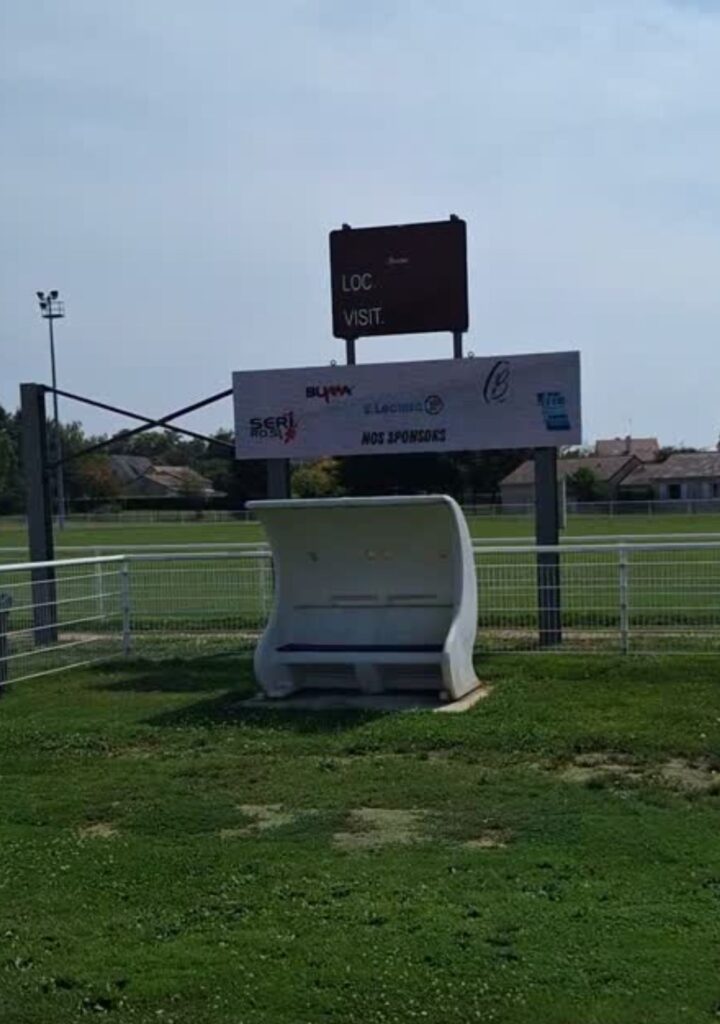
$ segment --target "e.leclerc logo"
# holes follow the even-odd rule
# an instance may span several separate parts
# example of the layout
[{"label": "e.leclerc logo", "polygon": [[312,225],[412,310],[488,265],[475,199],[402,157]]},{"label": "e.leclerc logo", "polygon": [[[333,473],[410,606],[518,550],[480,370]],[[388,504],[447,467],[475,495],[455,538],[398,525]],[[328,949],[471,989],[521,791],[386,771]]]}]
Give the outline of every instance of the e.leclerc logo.
[{"label": "e.leclerc logo", "polygon": [[424,413],[431,416],[439,415],[444,409],[444,401],[441,396],[434,394],[428,396],[423,400],[414,400],[382,401],[378,400],[367,402],[363,405],[363,411],[365,415],[390,415],[414,413]]}]

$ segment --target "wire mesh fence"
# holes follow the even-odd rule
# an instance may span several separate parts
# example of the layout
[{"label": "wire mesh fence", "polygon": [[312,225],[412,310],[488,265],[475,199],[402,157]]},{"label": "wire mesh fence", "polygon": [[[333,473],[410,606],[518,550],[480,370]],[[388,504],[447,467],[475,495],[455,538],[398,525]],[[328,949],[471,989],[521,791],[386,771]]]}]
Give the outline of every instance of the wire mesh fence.
[{"label": "wire mesh fence", "polygon": [[539,607],[538,552],[544,550],[558,553],[559,565],[555,597],[561,629],[561,642],[553,646],[559,651],[612,651],[624,653],[720,650],[720,546],[717,542],[668,544],[606,545],[567,545],[549,549],[499,546],[476,551],[479,591],[479,648],[494,651],[538,651],[544,647],[538,627]]},{"label": "wire mesh fence", "polygon": [[78,667],[105,659],[123,651],[123,623],[127,634],[127,616],[129,584],[128,565],[122,557],[101,560],[82,559],[63,562],[0,566],[0,684],[44,675],[62,668]]},{"label": "wire mesh fence", "polygon": [[263,627],[271,608],[273,593],[272,561],[267,550],[171,554],[156,553],[131,556],[131,627],[133,635],[153,633],[258,633]]},{"label": "wire mesh fence", "polygon": [[[46,563],[0,565],[0,685],[133,652],[146,655],[159,640],[163,655],[182,652],[184,643],[214,640],[218,649],[235,649],[252,641],[263,628],[273,601],[273,568],[267,549],[117,555]],[[583,544],[541,549],[530,545],[483,546],[475,549],[478,583],[478,652],[536,653],[549,648],[558,652],[636,653],[720,651],[720,542],[627,545]],[[541,606],[556,613],[557,631],[550,635],[541,630]],[[557,572],[538,568],[541,554],[557,556]]]}]

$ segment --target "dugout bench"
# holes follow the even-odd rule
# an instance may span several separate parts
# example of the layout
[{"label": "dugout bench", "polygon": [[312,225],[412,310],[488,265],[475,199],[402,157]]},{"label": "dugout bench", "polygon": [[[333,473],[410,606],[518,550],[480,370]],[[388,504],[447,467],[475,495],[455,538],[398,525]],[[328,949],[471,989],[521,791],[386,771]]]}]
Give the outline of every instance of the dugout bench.
[{"label": "dugout bench", "polygon": [[268,697],[281,698],[300,690],[344,689],[370,693],[435,689],[445,699],[457,700],[478,686],[472,660],[477,624],[477,585],[471,540],[463,514],[454,500],[446,496],[399,497],[258,501],[247,504],[265,528],[272,551],[275,579],[274,603],[267,625],[255,651],[254,666],[259,684]]}]

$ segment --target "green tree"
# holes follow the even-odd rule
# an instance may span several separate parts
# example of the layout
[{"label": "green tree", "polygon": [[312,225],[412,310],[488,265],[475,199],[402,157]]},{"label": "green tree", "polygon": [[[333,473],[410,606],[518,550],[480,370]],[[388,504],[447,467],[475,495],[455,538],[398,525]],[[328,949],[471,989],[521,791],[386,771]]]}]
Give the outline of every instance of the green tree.
[{"label": "green tree", "polygon": [[118,481],[111,469],[109,457],[99,454],[92,454],[78,459],[74,472],[74,482],[76,487],[81,493],[76,496],[89,501],[111,501],[119,496],[121,489]]},{"label": "green tree", "polygon": [[[66,497],[70,502],[91,497],[109,497],[114,496],[89,493],[95,491],[100,477],[104,475],[104,468],[109,472],[106,456],[100,453],[84,456],[78,455],[86,448],[106,439],[104,435],[86,435],[80,421],[71,421],[60,426],[60,438],[62,451],[64,480]],[[55,431],[54,423],[50,422],[48,426],[49,459],[54,462],[55,443],[54,439]]]},{"label": "green tree", "polygon": [[299,498],[320,498],[338,496],[343,493],[340,481],[340,465],[336,459],[330,458],[326,458],[302,464],[295,468],[292,474],[292,495]]},{"label": "green tree", "polygon": [[429,453],[410,453],[354,456],[340,460],[340,483],[345,492],[351,495],[368,495],[434,493],[446,493],[459,496],[462,490],[461,475],[457,462],[449,455]]},{"label": "green tree", "polygon": [[460,452],[451,457],[457,466],[461,481],[461,493],[455,496],[470,504],[478,500],[498,499],[500,492],[500,482],[532,454],[528,451],[516,450],[491,450],[480,452]]},{"label": "green tree", "polygon": [[608,489],[606,485],[590,467],[580,467],[576,472],[567,476],[566,481],[568,495],[579,502],[589,502],[605,500],[608,496]]},{"label": "green tree", "polygon": [[0,508],[10,503],[10,497],[16,487],[18,479],[18,462],[14,446],[7,430],[1,430],[0,435]]},{"label": "green tree", "polygon": [[0,406],[0,514],[20,513],[24,506],[24,485],[20,454],[20,434],[19,415],[9,413]]}]

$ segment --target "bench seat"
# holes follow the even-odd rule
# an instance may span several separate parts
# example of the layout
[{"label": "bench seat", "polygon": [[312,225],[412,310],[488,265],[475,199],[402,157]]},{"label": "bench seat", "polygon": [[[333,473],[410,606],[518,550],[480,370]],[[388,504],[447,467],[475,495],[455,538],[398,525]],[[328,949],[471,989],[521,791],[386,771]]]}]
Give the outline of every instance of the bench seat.
[{"label": "bench seat", "polygon": [[265,527],[272,550],[275,579],[273,608],[254,657],[256,676],[268,696],[281,698],[301,689],[352,689],[373,693],[397,690],[433,689],[456,700],[478,685],[471,658],[477,625],[477,594],[472,546],[467,526],[458,505],[447,496],[323,499],[253,502],[249,506]]},{"label": "bench seat", "polygon": [[321,644],[299,643],[288,643],[276,648],[278,652],[308,653],[312,652],[325,653],[442,653],[443,648],[442,644],[415,644],[411,645],[369,644]]},{"label": "bench seat", "polygon": [[443,648],[442,644],[416,645],[396,645],[386,644],[372,645],[332,644],[309,644],[292,643],[282,645],[276,648],[276,657],[279,663],[286,665],[326,665],[339,664],[374,665],[440,665],[443,655]]}]

